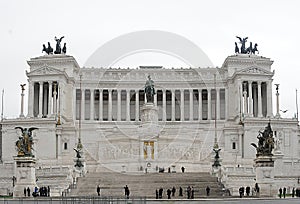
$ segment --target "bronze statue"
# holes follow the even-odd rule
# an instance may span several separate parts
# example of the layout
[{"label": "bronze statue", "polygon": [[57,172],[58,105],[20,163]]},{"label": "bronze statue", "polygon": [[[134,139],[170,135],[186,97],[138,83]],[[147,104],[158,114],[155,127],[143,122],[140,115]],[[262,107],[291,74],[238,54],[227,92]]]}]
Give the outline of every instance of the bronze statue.
[{"label": "bronze statue", "polygon": [[48,47],[46,48],[45,44],[43,44],[43,48],[42,52],[46,52],[49,56],[49,54],[53,54],[53,49],[50,44],[50,42],[48,42]]},{"label": "bronze statue", "polygon": [[55,35],[55,38],[54,38],[56,42],[56,51],[55,49],[54,54],[61,54],[61,44],[60,46],[62,39],[65,37],[63,36],[59,38],[58,39]]},{"label": "bronze statue", "polygon": [[66,54],[67,47],[66,49],[66,43],[64,43],[64,45],[62,49],[62,53],[65,54]]},{"label": "bronze statue", "polygon": [[18,155],[16,156],[33,156],[32,151],[33,140],[32,133],[33,129],[34,130],[39,128],[32,127],[28,129],[26,128],[19,127],[15,127],[15,129],[20,129],[22,133],[22,134],[16,142],[17,152],[18,150]]},{"label": "bronze statue", "polygon": [[149,74],[148,76],[148,80],[146,82],[145,86],[145,90],[146,98],[148,103],[153,103],[154,99],[154,94],[156,94],[154,86],[154,82],[151,78]]},{"label": "bronze statue", "polygon": [[266,126],[264,131],[263,132],[259,131],[259,135],[257,137],[258,141],[258,145],[251,143],[251,145],[255,147],[257,151],[257,156],[261,155],[264,156],[268,156],[272,155],[272,151],[274,148],[274,141],[275,143],[273,136],[273,132],[270,123],[270,121],[267,126]]},{"label": "bronze statue", "polygon": [[242,44],[241,47],[241,52],[242,54],[246,54],[247,53],[246,50],[245,45],[247,41],[248,37],[242,38],[237,36],[235,37],[239,39],[241,44]]}]

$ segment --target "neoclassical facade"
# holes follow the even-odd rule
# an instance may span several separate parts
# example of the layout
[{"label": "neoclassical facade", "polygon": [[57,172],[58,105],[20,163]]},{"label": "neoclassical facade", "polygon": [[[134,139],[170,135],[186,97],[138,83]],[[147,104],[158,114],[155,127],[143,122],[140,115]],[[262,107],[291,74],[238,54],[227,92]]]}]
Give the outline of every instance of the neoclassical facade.
[{"label": "neoclassical facade", "polygon": [[[28,111],[25,115],[22,110],[19,118],[3,120],[2,125],[1,168],[6,169],[2,179],[1,188],[13,176],[14,162],[13,157],[16,156],[15,143],[20,133],[15,128],[15,126],[40,128],[34,134],[34,153],[37,160],[37,173],[43,181],[52,185],[60,191],[67,187],[67,184],[72,182],[72,172],[75,154],[74,149],[80,136],[83,146],[87,172],[100,171],[134,172],[132,173],[154,172],[161,168],[171,168],[178,172],[183,165],[189,171],[198,172],[211,171],[214,154],[212,150],[216,142],[220,148],[222,181],[229,188],[235,188],[246,182],[254,185],[255,171],[253,164],[256,151],[250,144],[257,143],[258,131],[262,131],[270,120],[274,132],[276,143],[274,155],[278,156],[275,179],[277,183],[286,182],[290,186],[295,186],[300,172],[299,167],[300,143],[298,123],[296,119],[281,118],[279,113],[273,111],[273,100],[276,96],[272,94],[274,72],[271,68],[273,61],[268,58],[256,55],[240,54],[227,57],[220,68],[166,68],[159,66],[141,66],[137,68],[90,68],[80,67],[74,57],[62,54],[31,58],[28,62],[29,67],[26,72],[28,79]],[[155,83],[154,107],[149,117],[144,111],[147,103],[144,91],[144,86],[149,74]]]}]

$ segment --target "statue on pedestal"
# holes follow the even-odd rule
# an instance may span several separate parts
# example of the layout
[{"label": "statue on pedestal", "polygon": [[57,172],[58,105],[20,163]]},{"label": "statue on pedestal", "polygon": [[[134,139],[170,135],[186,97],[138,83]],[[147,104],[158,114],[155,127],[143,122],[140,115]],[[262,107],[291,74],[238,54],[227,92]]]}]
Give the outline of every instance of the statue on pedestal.
[{"label": "statue on pedestal", "polygon": [[153,103],[154,99],[154,94],[156,94],[154,86],[154,82],[151,78],[149,74],[148,76],[148,80],[146,82],[145,86],[145,90],[146,98],[148,103]]},{"label": "statue on pedestal", "polygon": [[22,133],[22,137],[21,135],[17,141],[16,140],[16,145],[18,153],[17,156],[20,157],[29,156],[33,157],[32,150],[33,141],[32,132],[34,130],[39,128],[32,127],[28,129],[26,128],[19,127],[15,127],[15,129],[20,129]]},{"label": "statue on pedestal", "polygon": [[259,135],[257,136],[258,142],[258,146],[252,142],[251,145],[255,147],[257,151],[257,156],[272,156],[272,151],[274,148],[274,141],[275,143],[273,136],[273,132],[270,123],[270,121],[267,126],[266,126],[264,131],[263,132],[259,131]]}]

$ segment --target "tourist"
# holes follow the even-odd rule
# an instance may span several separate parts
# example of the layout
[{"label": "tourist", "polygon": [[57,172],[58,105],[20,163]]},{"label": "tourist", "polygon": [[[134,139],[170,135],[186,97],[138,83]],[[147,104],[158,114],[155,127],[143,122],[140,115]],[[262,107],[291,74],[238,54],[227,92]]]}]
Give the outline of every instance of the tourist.
[{"label": "tourist", "polygon": [[286,195],[286,187],[284,187],[283,190],[283,196],[285,199]]},{"label": "tourist", "polygon": [[163,188],[160,188],[159,191],[159,197],[161,200],[163,193]]},{"label": "tourist", "polygon": [[190,199],[191,197],[191,189],[189,185],[187,188],[187,199]]},{"label": "tourist", "polygon": [[100,196],[100,186],[98,185],[96,189],[98,196]]},{"label": "tourist", "polygon": [[168,199],[171,199],[171,190],[169,189],[168,188],[167,193]]},{"label": "tourist", "polygon": [[244,187],[240,187],[239,190],[239,194],[241,199],[244,194]]},{"label": "tourist", "polygon": [[210,192],[210,187],[208,185],[206,188],[206,195],[209,196]]},{"label": "tourist", "polygon": [[194,199],[194,189],[192,185],[191,192],[191,199]]},{"label": "tourist", "polygon": [[246,195],[249,196],[250,194],[250,187],[248,185],[246,188]]},{"label": "tourist", "polygon": [[156,188],[156,199],[158,199],[159,198],[158,191]]},{"label": "tourist", "polygon": [[294,199],[295,193],[295,188],[293,186],[292,192],[292,196]]},{"label": "tourist", "polygon": [[27,193],[26,187],[24,187],[24,195],[26,198],[26,191]]},{"label": "tourist", "polygon": [[124,187],[125,191],[125,196],[128,200],[129,198],[130,192],[128,186],[127,185]]},{"label": "tourist", "polygon": [[183,191],[182,187],[179,187],[179,196],[183,196]]},{"label": "tourist", "polygon": [[31,188],[27,187],[27,196],[30,197],[30,189]]},{"label": "tourist", "polygon": [[174,198],[176,190],[176,189],[173,185],[172,191],[172,195]]},{"label": "tourist", "polygon": [[47,190],[47,194],[49,198],[50,196],[50,187],[48,185]]},{"label": "tourist", "polygon": [[186,168],[182,166],[181,169],[182,173],[184,173],[185,169]]},{"label": "tourist", "polygon": [[281,199],[282,195],[282,188],[280,186],[279,191],[279,196]]}]

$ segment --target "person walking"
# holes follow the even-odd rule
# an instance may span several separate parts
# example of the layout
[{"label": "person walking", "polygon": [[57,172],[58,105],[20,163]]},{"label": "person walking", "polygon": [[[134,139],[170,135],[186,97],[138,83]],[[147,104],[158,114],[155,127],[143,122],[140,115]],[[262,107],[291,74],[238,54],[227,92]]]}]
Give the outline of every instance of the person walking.
[{"label": "person walking", "polygon": [[282,195],[282,188],[280,186],[279,191],[279,196],[281,199]]},{"label": "person walking", "polygon": [[176,189],[173,185],[172,192],[172,197],[176,196],[175,195]]},{"label": "person walking", "polygon": [[206,195],[209,196],[210,194],[210,187],[208,185],[206,188]]},{"label": "person walking", "polygon": [[283,190],[283,196],[285,199],[286,195],[286,187],[284,187]]},{"label": "person walking", "polygon": [[183,196],[183,191],[182,187],[179,187],[179,196]]},{"label": "person walking", "polygon": [[295,188],[293,186],[292,192],[292,196],[294,199],[295,193]]},{"label": "person walking", "polygon": [[30,197],[30,188],[28,186],[27,191],[27,196]]},{"label": "person walking", "polygon": [[24,187],[24,195],[26,198],[26,194],[27,192],[26,187]]},{"label": "person walking", "polygon": [[171,199],[171,190],[169,189],[168,188],[167,193],[168,199]]},{"label": "person walking", "polygon": [[98,196],[100,196],[100,186],[98,185],[96,189]]},{"label": "person walking", "polygon": [[128,200],[129,198],[130,192],[128,186],[127,185],[124,187],[125,191],[125,196]]}]

